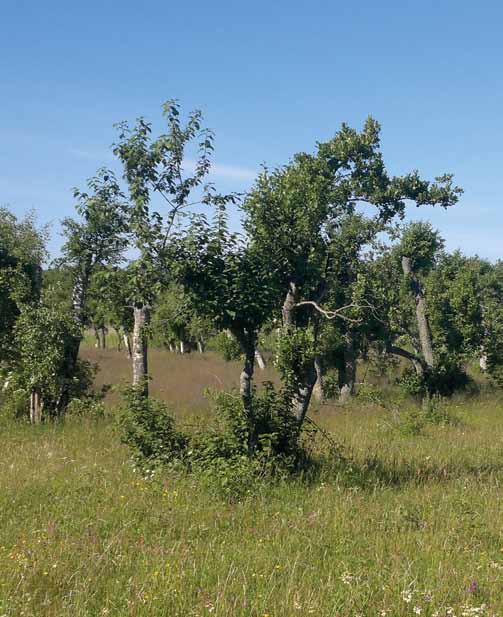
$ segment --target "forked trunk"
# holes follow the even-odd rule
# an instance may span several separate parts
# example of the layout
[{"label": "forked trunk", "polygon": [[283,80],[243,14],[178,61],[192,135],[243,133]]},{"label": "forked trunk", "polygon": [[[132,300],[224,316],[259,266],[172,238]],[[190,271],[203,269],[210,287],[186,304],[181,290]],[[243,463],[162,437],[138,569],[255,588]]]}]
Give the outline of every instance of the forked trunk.
[{"label": "forked trunk", "polygon": [[149,316],[149,312],[148,307],[141,305],[134,307],[134,326],[133,333],[132,356],[133,382],[133,386],[138,389],[143,396],[148,397],[148,347],[145,329],[148,324]]}]

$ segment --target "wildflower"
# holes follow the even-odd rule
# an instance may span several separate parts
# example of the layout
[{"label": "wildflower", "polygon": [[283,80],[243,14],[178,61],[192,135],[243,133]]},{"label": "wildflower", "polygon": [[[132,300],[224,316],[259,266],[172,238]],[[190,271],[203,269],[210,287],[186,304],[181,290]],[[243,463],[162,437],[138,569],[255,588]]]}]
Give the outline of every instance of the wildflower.
[{"label": "wildflower", "polygon": [[468,592],[474,594],[478,592],[478,585],[476,580],[472,580],[469,587]]},{"label": "wildflower", "polygon": [[403,590],[401,596],[402,594],[402,600],[406,603],[410,603],[412,600],[412,592],[409,590]]},{"label": "wildflower", "polygon": [[422,608],[418,606],[414,606],[413,609],[414,614],[419,615],[421,614],[422,610]]}]

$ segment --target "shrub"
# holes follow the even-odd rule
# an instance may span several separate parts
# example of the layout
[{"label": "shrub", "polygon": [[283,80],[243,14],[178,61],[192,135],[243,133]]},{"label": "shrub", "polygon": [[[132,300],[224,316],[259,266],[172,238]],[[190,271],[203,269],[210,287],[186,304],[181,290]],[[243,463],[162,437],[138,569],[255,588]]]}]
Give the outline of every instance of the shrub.
[{"label": "shrub", "polygon": [[127,387],[124,392],[124,401],[120,409],[119,423],[122,441],[132,449],[135,462],[141,467],[163,464],[170,464],[182,460],[185,455],[187,443],[187,436],[176,430],[174,420],[169,408],[165,403],[144,397],[135,387]]},{"label": "shrub", "polygon": [[229,335],[225,332],[221,332],[211,339],[211,345],[217,352],[221,354],[226,361],[232,361],[240,358],[242,352],[239,344],[235,337]]}]

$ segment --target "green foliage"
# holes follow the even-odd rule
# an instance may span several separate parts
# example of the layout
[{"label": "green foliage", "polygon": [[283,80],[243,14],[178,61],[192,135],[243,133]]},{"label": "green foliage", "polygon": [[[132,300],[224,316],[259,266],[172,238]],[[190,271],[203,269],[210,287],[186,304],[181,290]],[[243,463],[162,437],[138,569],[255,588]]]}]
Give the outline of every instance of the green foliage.
[{"label": "green foliage", "polygon": [[444,241],[440,236],[439,232],[433,228],[431,223],[418,221],[407,224],[403,229],[400,243],[397,250],[400,257],[405,256],[411,258],[411,267],[414,272],[427,272],[432,268],[439,253],[444,248]]},{"label": "green foliage", "polygon": [[277,347],[276,364],[278,369],[287,388],[291,388],[298,385],[299,375],[303,375],[307,368],[313,365],[317,350],[315,334],[313,328],[307,327],[305,328],[297,328],[285,333],[278,338]]},{"label": "green foliage", "polygon": [[34,214],[28,215],[25,219],[19,220],[15,215],[5,208],[0,208],[0,362],[11,361],[16,355],[13,333],[16,320],[19,316],[21,304],[36,301],[40,293],[42,269],[42,265],[47,256],[45,247],[47,236],[47,229],[38,229]]},{"label": "green foliage", "polygon": [[336,399],[339,395],[340,391],[338,380],[338,375],[334,372],[330,372],[324,376],[323,381],[323,395],[326,400]]},{"label": "green foliage", "polygon": [[219,493],[231,499],[237,499],[254,491],[262,480],[289,476],[307,464],[308,454],[302,443],[302,437],[297,424],[289,409],[288,397],[282,392],[276,392],[272,384],[266,383],[263,392],[254,392],[252,404],[253,414],[253,431],[256,441],[253,452],[250,454],[249,441],[250,419],[245,412],[241,398],[234,393],[222,392],[215,392],[210,395],[214,402],[215,420],[210,426],[197,432],[191,440],[190,449],[190,460],[192,469],[211,482]]},{"label": "green foliage", "polygon": [[225,332],[220,332],[211,339],[211,346],[227,361],[231,361],[238,360],[242,354],[241,346],[234,336],[230,336]]},{"label": "green foliage", "polygon": [[139,390],[133,387],[129,387],[124,390],[124,401],[121,407],[119,421],[122,441],[130,447],[136,464],[142,468],[150,468],[160,465],[175,464],[184,458],[187,444],[187,437],[176,429],[172,413],[165,403],[143,396]]},{"label": "green foliage", "polygon": [[[45,414],[50,415],[56,412],[57,402],[66,373],[67,349],[74,337],[78,336],[78,328],[71,314],[54,305],[46,305],[43,299],[40,303],[23,305],[14,330],[14,338],[17,351],[17,358],[12,370],[9,388],[13,391],[24,391],[26,395],[26,407],[28,404],[29,392],[38,391],[42,398]],[[69,385],[70,394],[78,396],[87,390],[92,382],[94,376],[91,366],[80,363],[71,377]]]}]

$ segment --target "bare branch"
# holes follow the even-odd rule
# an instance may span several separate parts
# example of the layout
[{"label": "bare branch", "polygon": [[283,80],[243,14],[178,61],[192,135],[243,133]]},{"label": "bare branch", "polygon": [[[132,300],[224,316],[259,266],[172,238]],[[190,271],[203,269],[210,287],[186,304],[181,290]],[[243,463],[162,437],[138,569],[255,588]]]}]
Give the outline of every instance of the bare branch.
[{"label": "bare branch", "polygon": [[295,304],[295,307],[309,305],[313,307],[321,314],[326,318],[330,320],[338,318],[342,319],[350,323],[357,324],[361,323],[363,319],[354,319],[347,316],[342,312],[351,308],[361,308],[360,306],[354,303],[344,306],[332,311],[321,308],[316,302],[312,301],[302,301]]}]

